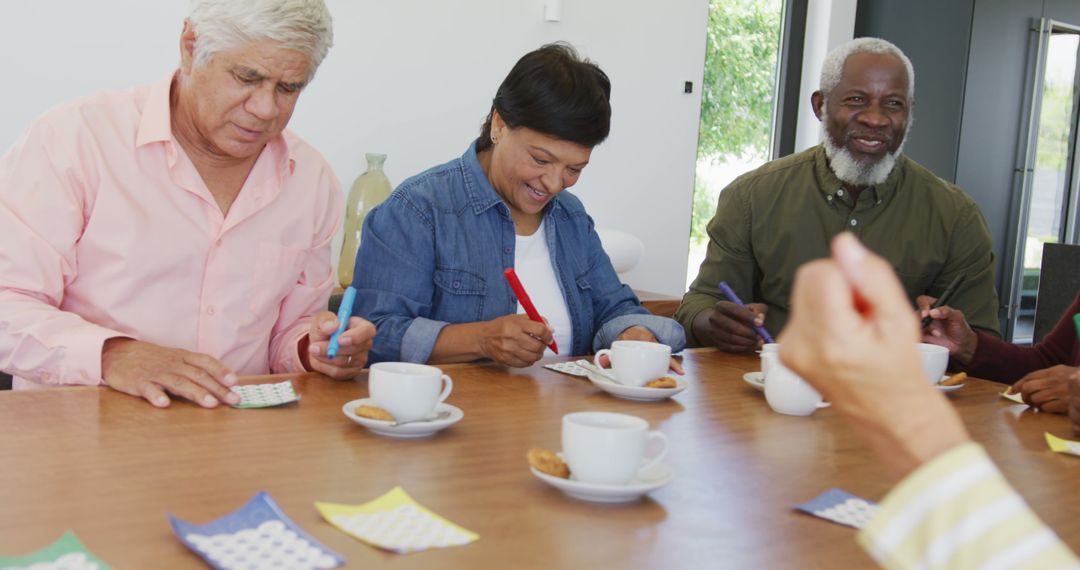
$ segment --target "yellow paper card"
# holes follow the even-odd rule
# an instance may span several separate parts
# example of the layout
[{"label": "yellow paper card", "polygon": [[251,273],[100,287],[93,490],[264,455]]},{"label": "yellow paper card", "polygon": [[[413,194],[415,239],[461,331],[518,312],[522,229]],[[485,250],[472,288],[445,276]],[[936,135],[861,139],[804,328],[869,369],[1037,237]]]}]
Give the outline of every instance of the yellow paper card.
[{"label": "yellow paper card", "polygon": [[1045,438],[1051,450],[1055,452],[1080,456],[1080,442],[1077,442],[1063,439],[1046,432],[1045,434]]},{"label": "yellow paper card", "polygon": [[348,505],[319,502],[315,503],[316,508],[325,519],[340,530],[371,545],[400,553],[416,552],[432,548],[438,548],[468,544],[478,539],[478,535],[452,523],[418,504],[400,487],[396,487],[374,501],[361,505]]},{"label": "yellow paper card", "polygon": [[1009,393],[1009,388],[1008,388],[1000,394],[1002,397],[1011,401],[1021,404],[1026,404],[1023,400],[1020,393]]}]

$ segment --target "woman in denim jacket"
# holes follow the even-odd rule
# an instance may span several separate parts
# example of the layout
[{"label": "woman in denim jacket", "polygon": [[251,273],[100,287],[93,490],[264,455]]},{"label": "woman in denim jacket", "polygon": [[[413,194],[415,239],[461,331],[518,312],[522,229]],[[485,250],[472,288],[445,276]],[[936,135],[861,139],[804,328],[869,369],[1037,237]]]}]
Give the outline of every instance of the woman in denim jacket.
[{"label": "woman in denim jacket", "polygon": [[[459,158],[407,179],[365,219],[353,285],[358,291],[353,313],[369,318],[378,328],[368,362],[395,360],[426,363],[463,362],[486,358],[507,366],[524,367],[537,362],[554,339],[564,354],[587,354],[621,339],[659,341],[678,351],[685,346],[684,330],[675,321],[650,314],[617,276],[579,199],[562,191],[576,183],[594,147],[608,136],[610,121],[610,83],[605,73],[564,44],[550,44],[523,56],[500,86],[480,136]],[[532,322],[522,311],[502,272],[513,266],[547,324]]]}]

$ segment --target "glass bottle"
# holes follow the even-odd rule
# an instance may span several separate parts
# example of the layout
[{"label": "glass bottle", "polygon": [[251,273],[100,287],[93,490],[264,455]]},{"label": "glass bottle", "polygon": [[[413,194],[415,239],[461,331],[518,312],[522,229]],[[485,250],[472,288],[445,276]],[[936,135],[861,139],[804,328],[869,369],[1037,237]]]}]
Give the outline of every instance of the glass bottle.
[{"label": "glass bottle", "polygon": [[367,170],[356,179],[351,187],[347,198],[344,231],[344,240],[339,260],[338,277],[341,287],[345,288],[352,284],[356,254],[359,246],[363,221],[369,211],[388,197],[392,190],[391,185],[383,170],[383,165],[386,158],[386,154],[366,153]]}]

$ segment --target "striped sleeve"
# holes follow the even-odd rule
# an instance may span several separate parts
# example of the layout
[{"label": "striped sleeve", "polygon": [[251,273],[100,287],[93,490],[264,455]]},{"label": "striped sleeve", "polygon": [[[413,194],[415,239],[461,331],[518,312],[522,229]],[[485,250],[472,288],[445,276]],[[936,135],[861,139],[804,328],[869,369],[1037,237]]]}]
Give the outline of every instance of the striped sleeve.
[{"label": "striped sleeve", "polygon": [[1039,569],[1080,568],[1080,561],[1033,512],[1003,477],[980,445],[967,443],[948,451],[916,470],[893,489],[881,504],[875,517],[858,535],[858,542],[882,567],[889,569]]}]

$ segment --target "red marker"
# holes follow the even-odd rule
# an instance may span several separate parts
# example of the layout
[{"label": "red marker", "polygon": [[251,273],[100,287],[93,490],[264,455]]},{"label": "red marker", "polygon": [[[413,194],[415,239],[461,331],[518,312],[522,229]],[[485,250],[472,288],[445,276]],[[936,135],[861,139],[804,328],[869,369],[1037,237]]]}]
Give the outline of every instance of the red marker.
[{"label": "red marker", "polygon": [[[516,274],[513,268],[508,268],[504,270],[504,275],[525,311],[527,315],[533,322],[544,323],[544,321],[534,306]],[[555,354],[558,354],[557,344],[554,340],[548,345]]]}]

